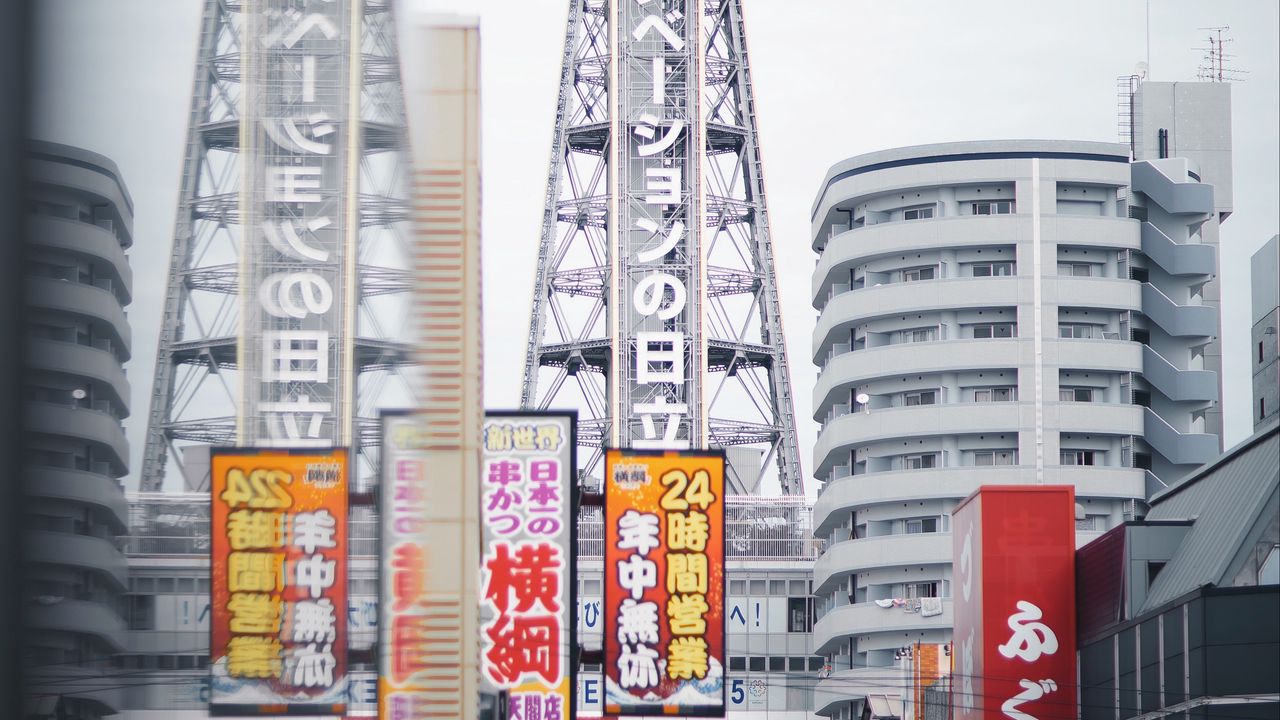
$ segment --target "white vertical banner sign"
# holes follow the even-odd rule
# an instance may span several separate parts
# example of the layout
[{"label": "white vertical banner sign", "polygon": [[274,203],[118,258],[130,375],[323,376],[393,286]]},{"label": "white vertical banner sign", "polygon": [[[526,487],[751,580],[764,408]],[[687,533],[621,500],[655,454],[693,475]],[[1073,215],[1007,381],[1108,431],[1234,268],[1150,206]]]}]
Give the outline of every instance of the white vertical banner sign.
[{"label": "white vertical banner sign", "polygon": [[481,674],[486,684],[508,692],[509,718],[571,720],[576,715],[575,652],[577,642],[576,517],[576,412],[486,412],[483,430],[480,505],[482,540],[480,587]]},{"label": "white vertical banner sign", "polygon": [[701,122],[702,57],[700,31],[701,1],[634,0],[614,3],[613,41],[616,47],[613,91],[614,113],[613,210],[610,229],[613,245],[614,298],[611,305],[617,345],[613,382],[614,419],[612,445],[642,449],[683,449],[703,447],[706,435],[703,408],[704,343],[702,321],[703,268],[700,163],[703,156]]},{"label": "white vertical banner sign", "polygon": [[359,26],[360,0],[247,0],[241,57],[242,85],[239,158],[243,184],[238,202],[242,231],[239,262],[240,332],[237,361],[242,380],[237,428],[238,443],[269,447],[321,447],[350,444],[353,327],[348,327],[354,292],[354,255],[356,220],[351,214],[350,165],[358,160],[358,133],[347,113],[358,92],[359,62],[352,50],[352,34]]}]

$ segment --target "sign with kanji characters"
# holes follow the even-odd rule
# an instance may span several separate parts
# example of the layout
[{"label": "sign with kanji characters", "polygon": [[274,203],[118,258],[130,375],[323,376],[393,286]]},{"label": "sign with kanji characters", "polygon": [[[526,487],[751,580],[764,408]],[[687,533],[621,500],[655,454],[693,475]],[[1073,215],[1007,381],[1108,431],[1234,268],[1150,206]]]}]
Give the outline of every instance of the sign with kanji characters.
[{"label": "sign with kanji characters", "polygon": [[211,711],[222,715],[344,714],[347,700],[347,492],[348,453],[345,449],[305,450],[214,448],[211,453]]},{"label": "sign with kanji characters", "polygon": [[608,301],[615,342],[610,399],[612,406],[611,445],[640,449],[686,449],[703,445],[708,434],[703,409],[707,330],[704,262],[708,249],[702,245],[706,215],[701,181],[704,138],[703,4],[699,0],[630,1],[610,3],[613,52],[613,133],[611,171],[617,187],[610,196],[611,296]]},{"label": "sign with kanji characters", "polygon": [[384,410],[381,417],[381,473],[379,491],[380,538],[379,699],[379,717],[385,720],[414,720],[425,717],[461,717],[459,689],[467,684],[466,665],[475,661],[462,640],[475,620],[474,586],[466,585],[467,569],[480,561],[476,545],[466,550],[466,529],[466,517],[476,518],[474,495],[469,503],[463,485],[468,477],[474,482],[477,468],[465,467],[469,463],[479,464],[478,447],[470,454],[440,439],[440,428],[423,412]]},{"label": "sign with kanji characters", "polygon": [[483,538],[480,581],[481,675],[491,687],[508,691],[508,720],[568,720],[576,715],[576,690],[573,678],[577,638],[576,623],[576,412],[487,412],[483,427],[480,509]]},{"label": "sign with kanji characters", "polygon": [[356,248],[359,232],[357,172],[360,161],[360,132],[348,109],[360,100],[361,63],[350,61],[364,7],[353,0],[244,0],[238,51],[242,90],[238,103],[241,191],[235,205],[217,210],[240,228],[234,234],[240,244],[238,267],[240,393],[237,444],[265,447],[318,448],[351,444],[355,369]]},{"label": "sign with kanji characters", "polygon": [[606,451],[604,534],[604,662],[606,715],[691,715],[723,717],[725,709],[724,451],[652,451],[611,449]]},{"label": "sign with kanji characters", "polygon": [[983,486],[959,504],[953,514],[954,675],[953,702],[957,720],[1071,720],[1076,714],[1075,506],[1073,486]]}]

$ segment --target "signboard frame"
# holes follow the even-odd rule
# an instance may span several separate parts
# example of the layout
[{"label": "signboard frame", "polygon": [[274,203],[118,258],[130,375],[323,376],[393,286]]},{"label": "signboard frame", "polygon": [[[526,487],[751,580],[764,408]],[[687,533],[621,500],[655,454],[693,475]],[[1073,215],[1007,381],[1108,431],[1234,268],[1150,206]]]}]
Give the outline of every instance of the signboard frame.
[{"label": "signboard frame", "polygon": [[[605,456],[602,609],[603,621],[603,714],[607,717],[670,715],[693,717],[724,717],[727,709],[728,670],[727,665],[728,635],[726,609],[727,576],[726,571],[727,547],[725,528],[726,485],[725,472],[727,458],[724,449],[688,450],[658,450],[608,448]],[[718,477],[709,476],[708,481],[718,496],[703,511],[714,509],[719,523],[710,522],[706,550],[700,553],[718,565],[707,568],[707,587],[705,609],[700,617],[709,620],[699,638],[708,639],[707,672],[711,672],[713,660],[720,666],[719,704],[702,705],[665,702],[692,685],[694,677],[678,680],[674,689],[669,688],[663,702],[621,704],[610,699],[611,668],[616,666],[621,654],[617,617],[625,598],[616,597],[617,603],[611,602],[611,595],[618,595],[619,571],[614,568],[616,532],[611,521],[611,507],[631,509],[629,505],[619,505],[621,494],[637,490],[615,489],[614,477],[616,465],[644,460],[646,485],[651,481],[656,490],[663,485],[660,475],[649,476],[652,459],[676,464],[671,469],[682,468],[689,479],[687,487],[693,487],[699,461],[711,461],[719,465]],[[662,549],[662,570],[654,570],[670,583],[667,558],[671,556],[668,535],[669,512],[664,508],[663,522],[658,522],[661,540],[651,549]],[[676,594],[660,582],[641,590],[640,598],[659,597],[664,601],[658,617],[668,617],[667,601]],[[659,643],[664,633],[671,641],[658,657],[666,662],[675,639],[668,619],[659,623]],[[712,538],[718,539],[719,550],[711,550]],[[662,588],[656,596],[648,595],[654,587]],[[672,679],[664,672],[659,684]],[[648,551],[630,556],[642,555],[647,562]]]},{"label": "signboard frame", "polygon": [[[351,462],[355,454],[347,447],[334,446],[323,448],[237,447],[214,447],[210,449],[210,561],[209,575],[212,618],[209,627],[210,683],[209,710],[210,716],[279,716],[283,715],[342,716],[348,710],[350,669],[348,648],[349,636],[348,617],[350,535],[349,528]],[[228,586],[224,592],[230,596],[229,578],[219,579],[219,545],[226,544],[221,562],[224,574],[229,573],[230,554],[234,551],[227,536],[227,528],[218,524],[220,496],[226,491],[226,474],[218,470],[223,458],[283,456],[293,458],[326,458],[340,463],[340,471],[333,497],[341,504],[341,512],[334,516],[336,545],[334,579],[330,586],[336,589],[319,599],[337,600],[332,646],[334,659],[335,688],[340,688],[341,703],[294,702],[280,696],[280,702],[217,702],[219,678],[215,677],[219,658],[214,655],[224,650],[216,641],[221,623],[226,622],[227,645],[231,639],[229,607],[217,601],[220,586]],[[290,551],[285,549],[275,589],[280,595],[281,608],[276,637],[285,631],[288,623],[286,589],[296,586],[285,583]],[[293,528],[285,529],[283,517],[278,528],[280,548],[288,548],[287,537],[294,532]],[[285,672],[282,643],[280,654],[281,676]]]},{"label": "signboard frame", "polygon": [[[567,494],[562,500],[566,506],[564,514],[568,536],[564,543],[566,569],[562,575],[562,581],[568,585],[562,592],[562,632],[568,647],[562,656],[567,664],[562,668],[565,691],[561,717],[565,720],[573,720],[577,717],[579,653],[577,619],[579,597],[578,558],[578,520],[580,512],[580,489],[578,483],[577,440],[578,410],[487,410],[484,414],[481,436],[481,484],[485,483],[489,454],[487,436],[487,429],[491,422],[502,419],[523,420],[547,420],[564,421],[566,428],[561,434],[561,448],[557,453],[567,456],[567,470],[562,475],[562,487]],[[478,623],[482,637],[479,657],[481,670],[480,675],[482,685],[492,689],[494,685],[484,671],[486,643],[483,637],[488,620],[484,617],[487,571],[482,567],[477,589],[482,608]],[[489,555],[489,546],[493,539],[485,520],[484,493],[482,489],[480,510],[481,522],[481,562]]]},{"label": "signboard frame", "polygon": [[1075,488],[1070,485],[986,485],[960,502],[953,512],[954,642],[952,655],[957,679],[954,691],[956,720],[1002,719],[1027,714],[1047,720],[1072,720],[1076,715],[1077,666],[1076,659],[1075,526]]}]

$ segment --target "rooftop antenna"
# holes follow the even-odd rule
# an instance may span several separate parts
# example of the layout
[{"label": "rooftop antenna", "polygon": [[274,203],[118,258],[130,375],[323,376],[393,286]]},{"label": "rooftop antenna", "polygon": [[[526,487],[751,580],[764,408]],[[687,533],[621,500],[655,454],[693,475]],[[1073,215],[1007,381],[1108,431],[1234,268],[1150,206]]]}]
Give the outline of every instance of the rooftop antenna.
[{"label": "rooftop antenna", "polygon": [[1226,43],[1234,42],[1234,38],[1224,37],[1224,33],[1230,30],[1229,26],[1222,26],[1198,28],[1210,32],[1208,39],[1208,46],[1200,48],[1205,54],[1197,73],[1197,78],[1202,81],[1217,82],[1242,81],[1241,75],[1248,72],[1227,67],[1229,58],[1236,56],[1225,52],[1224,47]]}]

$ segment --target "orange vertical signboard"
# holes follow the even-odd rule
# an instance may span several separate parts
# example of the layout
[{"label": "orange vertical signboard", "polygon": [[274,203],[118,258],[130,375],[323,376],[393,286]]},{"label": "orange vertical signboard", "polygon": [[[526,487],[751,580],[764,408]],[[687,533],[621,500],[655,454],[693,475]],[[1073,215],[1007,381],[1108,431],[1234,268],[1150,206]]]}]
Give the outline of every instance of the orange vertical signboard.
[{"label": "orange vertical signboard", "polygon": [[723,716],[725,710],[724,523],[724,455],[722,451],[645,451],[608,449],[605,470],[604,637],[605,715],[652,715]]},{"label": "orange vertical signboard", "polygon": [[211,712],[222,715],[342,714],[346,711],[347,573],[347,450],[214,449],[211,456],[211,538]]}]

